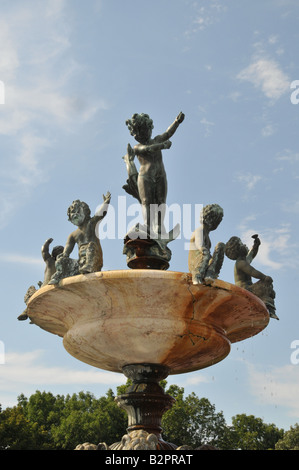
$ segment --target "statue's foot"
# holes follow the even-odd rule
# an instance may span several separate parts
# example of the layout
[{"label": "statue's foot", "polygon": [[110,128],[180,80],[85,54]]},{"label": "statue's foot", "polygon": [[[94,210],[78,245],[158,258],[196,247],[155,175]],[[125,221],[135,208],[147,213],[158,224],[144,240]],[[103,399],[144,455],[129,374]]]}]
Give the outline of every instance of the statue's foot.
[{"label": "statue's foot", "polygon": [[22,314],[17,317],[18,320],[22,321],[28,319],[28,314],[27,316],[26,309]]},{"label": "statue's foot", "polygon": [[61,279],[57,277],[54,275],[48,283],[48,285],[55,285],[59,284],[59,283]]},{"label": "statue's foot", "polygon": [[215,279],[211,277],[205,277],[203,283],[207,285],[212,285]]},{"label": "statue's foot", "polygon": [[275,314],[277,313],[271,312],[269,312],[270,318],[273,318],[279,320],[279,317]]},{"label": "statue's foot", "polygon": [[193,285],[200,285],[204,283],[204,278],[200,276],[196,275],[192,277],[192,281]]}]

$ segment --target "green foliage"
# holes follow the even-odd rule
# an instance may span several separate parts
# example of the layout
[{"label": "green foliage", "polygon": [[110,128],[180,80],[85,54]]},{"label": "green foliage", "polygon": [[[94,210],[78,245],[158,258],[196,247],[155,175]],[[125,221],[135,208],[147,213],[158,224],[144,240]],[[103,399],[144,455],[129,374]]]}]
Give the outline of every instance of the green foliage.
[{"label": "green foliage", "polygon": [[257,418],[252,415],[248,416],[244,414],[239,414],[232,418],[232,426],[230,434],[231,444],[235,449],[248,450],[273,450],[277,441],[283,437],[283,430],[279,430],[274,424],[264,424],[261,418]]},{"label": "green foliage", "polygon": [[[96,444],[103,442],[110,444],[120,441],[127,429],[127,414],[116,405],[114,392],[110,388],[106,395],[96,399],[89,391],[66,396],[60,395],[55,396],[51,393],[37,391],[28,399],[23,395],[19,395],[17,406],[3,410],[0,404],[0,450],[10,449],[15,450],[73,450],[79,443],[90,442]],[[222,412],[216,412],[215,406],[211,404],[207,398],[198,398],[194,393],[184,396],[184,389],[172,384],[167,390],[167,382],[162,380],[161,384],[167,394],[175,398],[176,402],[170,410],[165,413],[162,419],[163,436],[164,440],[181,445],[189,445],[194,449],[205,443],[213,445],[219,449],[264,450],[275,449],[279,450],[290,449],[299,450],[299,424],[285,433],[272,424],[265,424],[261,419],[241,414],[232,418],[232,426],[227,426]],[[124,393],[130,381],[116,389],[118,395]]]},{"label": "green foliage", "polygon": [[41,448],[49,448],[43,444],[47,441],[47,432],[41,425],[41,427],[35,422],[29,421],[24,414],[21,406],[17,406],[12,408],[8,408],[2,411],[0,415],[0,450],[4,450],[8,449],[13,450],[33,450]]},{"label": "green foliage", "polygon": [[108,390],[107,395],[98,399],[88,392],[64,396],[55,396],[50,393],[38,391],[28,399],[22,395],[18,397],[18,406],[0,412],[0,449],[23,450],[44,450],[48,449],[59,450],[72,450],[79,444],[85,442],[97,443],[102,442],[112,443],[121,438],[126,431],[127,417],[124,411],[119,408],[115,402],[115,397],[112,390]]},{"label": "green foliage", "polygon": [[285,432],[282,438],[277,442],[275,446],[275,450],[299,450],[299,424],[295,424],[297,425],[291,426],[290,430]]},{"label": "green foliage", "polygon": [[170,410],[165,413],[162,419],[163,435],[164,440],[177,443],[181,445],[188,445],[194,448],[198,447],[203,444],[208,443],[219,448],[223,446],[227,427],[222,412],[216,413],[215,406],[210,403],[208,399],[204,398],[199,399],[193,392],[184,399],[184,389],[172,384],[166,392],[175,398],[176,402]]}]

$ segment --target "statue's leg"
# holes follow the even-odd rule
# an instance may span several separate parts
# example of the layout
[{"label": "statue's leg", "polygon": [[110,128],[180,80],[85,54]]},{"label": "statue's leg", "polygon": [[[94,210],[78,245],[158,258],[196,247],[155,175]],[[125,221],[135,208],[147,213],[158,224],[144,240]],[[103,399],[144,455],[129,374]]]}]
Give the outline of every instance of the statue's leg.
[{"label": "statue's leg", "polygon": [[64,278],[76,275],[79,273],[78,268],[78,264],[77,260],[70,259],[69,257],[63,256],[57,259],[55,264],[56,270],[49,283],[49,285],[54,285],[59,283]]},{"label": "statue's leg", "polygon": [[91,242],[85,246],[83,250],[79,250],[79,256],[80,254],[79,263],[79,272],[83,274],[87,274],[88,273],[101,271],[103,264],[103,260],[101,246]]},{"label": "statue's leg", "polygon": [[167,186],[167,180],[166,175],[162,175],[164,176],[159,177],[157,181],[155,186],[156,198],[158,206],[158,215],[157,213],[158,218],[156,222],[157,224],[157,231],[160,235],[166,232],[164,224],[165,215],[166,211]]},{"label": "statue's leg", "polygon": [[192,261],[189,266],[190,271],[192,275],[192,278],[193,284],[199,284],[203,283],[207,269],[209,264],[210,254],[209,250],[203,247],[199,250],[194,250],[196,251],[194,254]]},{"label": "statue's leg", "polygon": [[209,264],[207,270],[205,274],[205,278],[210,279],[217,279],[219,275],[223,263],[224,257],[224,252],[225,244],[221,242],[219,242],[216,246],[213,255],[209,261]]},{"label": "statue's leg", "polygon": [[264,280],[260,280],[250,286],[250,291],[264,302],[269,312],[271,318],[279,319],[275,312],[276,312],[275,301],[275,291],[274,291],[272,282],[269,282]]},{"label": "statue's leg", "polygon": [[151,207],[155,202],[154,193],[155,189],[153,180],[145,175],[138,175],[138,190],[141,202],[142,207],[142,211],[144,222],[147,228],[148,235],[150,236],[151,231],[153,230],[153,226],[151,214]]}]

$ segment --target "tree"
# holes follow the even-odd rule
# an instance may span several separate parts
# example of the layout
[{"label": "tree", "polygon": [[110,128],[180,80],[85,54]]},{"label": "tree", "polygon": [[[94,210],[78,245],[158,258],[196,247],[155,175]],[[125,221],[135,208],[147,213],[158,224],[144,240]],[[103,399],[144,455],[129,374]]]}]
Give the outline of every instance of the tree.
[{"label": "tree", "polygon": [[64,408],[61,414],[59,425],[51,427],[52,438],[56,449],[73,449],[79,444],[86,442],[97,444],[101,442],[105,442],[110,445],[120,439],[126,430],[127,418],[124,411],[119,408],[115,402],[115,396],[110,388],[105,396],[98,399],[88,392],[87,393],[81,392],[77,395],[75,394],[71,397],[67,397]]},{"label": "tree", "polygon": [[194,448],[199,447],[200,445],[208,443],[217,447],[221,447],[226,434],[226,424],[222,412],[216,413],[215,406],[211,404],[207,398],[198,398],[193,392],[184,399],[184,389],[172,384],[166,392],[174,397],[176,401],[172,408],[164,414],[162,420],[163,436],[164,440],[180,445],[188,445]]},{"label": "tree", "polygon": [[27,419],[21,406],[17,406],[12,408],[8,408],[0,412],[0,450],[36,450],[42,448],[45,439],[47,435],[46,430]]},{"label": "tree", "polygon": [[276,443],[275,450],[299,450],[299,425],[297,422],[295,425],[290,427],[290,430],[285,432],[282,438]]},{"label": "tree", "polygon": [[[97,444],[104,441],[109,445],[120,441],[126,430],[128,424],[126,412],[117,406],[113,392],[110,388],[106,395],[97,399],[91,393],[87,392],[64,396],[55,396],[51,393],[38,391],[28,399],[23,395],[19,395],[17,406],[3,410],[0,405],[0,450],[10,449],[15,450],[43,450],[47,449],[58,450],[62,449],[72,450],[79,444],[86,442]],[[263,450],[275,449],[279,450],[290,449],[299,450],[299,424],[284,434],[283,430],[279,430],[274,424],[265,424],[261,419],[241,414],[232,418],[232,426],[227,426],[222,412],[216,412],[215,406],[211,404],[207,398],[198,398],[193,392],[184,398],[184,389],[172,384],[165,392],[176,398],[176,402],[171,409],[164,414],[162,419],[163,437],[166,441],[179,445],[189,445],[194,449],[203,444],[211,444],[220,449]],[[118,394],[124,393],[129,381],[126,386],[120,386],[117,390]],[[167,385],[166,381],[162,381],[161,385],[166,389]]]},{"label": "tree", "polygon": [[274,424],[265,424],[261,418],[257,418],[252,415],[239,414],[232,418],[232,426],[230,430],[231,447],[235,449],[246,450],[273,450],[277,441],[283,436],[283,430],[279,430]]},{"label": "tree", "polygon": [[90,392],[80,392],[76,394],[64,396],[57,395],[56,398],[52,393],[36,391],[28,400],[24,395],[18,396],[18,406],[0,412],[0,449],[13,449],[17,450],[28,449],[32,450],[49,449],[57,450],[62,449],[71,450],[81,443],[88,442],[95,443],[104,442],[111,444],[121,439],[126,430],[127,422],[127,414],[117,406],[112,390],[108,390],[106,396],[96,399]]},{"label": "tree", "polygon": [[26,416],[30,421],[35,422],[40,426],[42,426],[48,431],[50,431],[52,425],[58,425],[60,421],[60,417],[63,410],[65,406],[65,397],[59,395],[55,396],[50,392],[44,392],[36,391],[35,394],[31,395],[29,401],[22,393],[18,398],[18,403],[23,409]]}]

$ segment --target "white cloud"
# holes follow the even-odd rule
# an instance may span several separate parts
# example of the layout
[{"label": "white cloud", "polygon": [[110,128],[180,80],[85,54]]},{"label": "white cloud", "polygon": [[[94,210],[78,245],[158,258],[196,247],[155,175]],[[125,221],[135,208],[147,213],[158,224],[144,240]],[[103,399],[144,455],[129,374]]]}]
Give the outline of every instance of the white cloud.
[{"label": "white cloud", "polygon": [[233,91],[235,92],[231,92],[229,96],[229,97],[232,101],[237,102],[240,97],[241,97],[241,93],[238,91]]},{"label": "white cloud", "polygon": [[263,137],[268,137],[274,134],[275,130],[274,131],[274,126],[270,124],[267,124],[264,128],[263,126],[261,133]]},{"label": "white cloud", "polygon": [[272,60],[265,58],[255,58],[251,64],[240,72],[237,77],[240,80],[250,82],[264,93],[266,97],[276,101],[278,99],[289,90],[290,83],[287,76],[280,68],[279,64]]},{"label": "white cloud", "polygon": [[298,200],[296,201],[290,201],[286,202],[286,201],[281,204],[281,207],[283,211],[288,213],[295,214],[299,214],[299,202]]},{"label": "white cloud", "polygon": [[188,36],[192,33],[196,33],[198,30],[201,31],[212,25],[220,20],[220,15],[227,11],[227,7],[223,5],[220,1],[216,0],[210,0],[205,6],[201,5],[199,6],[197,2],[193,2],[192,6],[195,10],[193,15],[195,18],[192,26],[186,33]]},{"label": "white cloud", "polygon": [[204,119],[201,119],[200,123],[204,126],[205,130],[205,135],[206,137],[210,135],[211,133],[211,128],[215,125],[212,121],[208,121],[206,118],[202,118]]},{"label": "white cloud", "polygon": [[25,264],[30,265],[44,265],[44,262],[40,256],[40,258],[28,257],[18,254],[9,253],[1,254],[0,252],[0,259],[2,262],[9,263]]},{"label": "white cloud", "polygon": [[245,173],[246,172],[243,172],[236,175],[236,180],[246,186],[247,190],[251,191],[262,178],[260,175],[255,175],[249,172]]},{"label": "white cloud", "polygon": [[186,378],[186,384],[189,385],[196,385],[204,383],[209,383],[210,381],[211,380],[207,377],[199,374],[192,374],[191,376]]},{"label": "white cloud", "polygon": [[292,151],[288,149],[287,149],[275,158],[279,161],[285,161],[291,163],[299,162],[299,153],[297,152]]},{"label": "white cloud", "polygon": [[278,37],[275,35],[271,35],[268,39],[269,44],[271,44],[272,45],[277,43],[278,41]]},{"label": "white cloud", "polygon": [[[291,227],[287,224],[282,224],[278,227],[267,229],[261,229],[253,221],[258,218],[251,217],[241,222],[239,227],[241,232],[240,237],[245,244],[250,248],[253,242],[252,237],[253,234],[258,233],[261,241],[257,257],[252,263],[256,265],[257,263],[272,270],[276,270],[284,268],[297,268],[299,263],[298,257],[295,253],[299,252],[291,241]],[[264,274],[270,275],[268,271]]]},{"label": "white cloud", "polygon": [[[28,1],[13,3],[1,11],[0,28],[0,77],[5,86],[5,105],[1,107],[0,130],[3,144],[7,143],[5,150],[5,164],[1,165],[0,177],[1,193],[0,228],[7,223],[14,210],[22,204],[36,186],[46,181],[48,166],[43,158],[47,150],[55,144],[57,133],[66,132],[77,132],[78,127],[93,117],[101,109],[107,109],[108,105],[104,100],[89,100],[79,87],[72,86],[73,79],[82,84],[83,80],[76,80],[83,77],[86,72],[85,68],[74,60],[71,41],[72,23],[70,12],[64,8],[69,4],[64,0],[48,0],[40,3]],[[50,164],[54,164],[55,153]]]},{"label": "white cloud", "polygon": [[249,373],[251,392],[256,396],[257,400],[263,404],[285,407],[289,409],[289,415],[295,419],[299,419],[299,403],[298,399],[299,389],[299,365],[287,365],[283,367],[273,367],[272,369],[268,368],[267,375],[263,372],[255,365],[247,364]]},{"label": "white cloud", "polygon": [[111,372],[101,371],[95,368],[88,368],[85,370],[76,370],[70,369],[60,366],[48,366],[43,364],[41,360],[44,353],[40,350],[21,353],[6,353],[4,350],[4,364],[0,364],[0,403],[5,407],[15,403],[15,395],[33,393],[38,389],[57,386],[66,386],[71,387],[75,385],[81,385],[84,387],[94,384],[101,384],[109,386],[115,385],[119,385],[126,382],[125,377],[121,374]]}]

